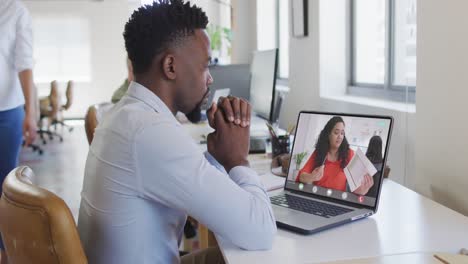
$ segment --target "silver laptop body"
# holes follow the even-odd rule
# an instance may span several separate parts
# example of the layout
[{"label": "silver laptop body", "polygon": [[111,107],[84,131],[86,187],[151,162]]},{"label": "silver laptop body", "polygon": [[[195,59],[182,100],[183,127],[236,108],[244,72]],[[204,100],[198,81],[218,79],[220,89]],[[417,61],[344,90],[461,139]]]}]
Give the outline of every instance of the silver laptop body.
[{"label": "silver laptop body", "polygon": [[[388,116],[381,116],[301,111],[298,117],[295,136],[289,168],[283,191],[273,193],[271,200],[278,227],[304,234],[310,234],[364,218],[376,213],[383,180],[383,175],[389,146],[393,123],[393,118]],[[360,149],[366,153],[366,157],[373,160],[378,173],[373,176],[374,184],[365,195],[357,195],[350,190],[347,183],[345,190],[339,190],[318,185],[320,181],[309,184],[302,183],[294,173],[298,174],[296,155],[302,153],[308,153],[310,159],[314,152],[318,139],[328,123],[335,117],[341,117],[344,122],[344,133],[350,149]],[[376,148],[374,142],[381,138],[380,151],[382,155],[381,160],[375,160],[371,153]],[[298,164],[304,167],[305,160]],[[324,161],[325,167],[329,164]]]}]

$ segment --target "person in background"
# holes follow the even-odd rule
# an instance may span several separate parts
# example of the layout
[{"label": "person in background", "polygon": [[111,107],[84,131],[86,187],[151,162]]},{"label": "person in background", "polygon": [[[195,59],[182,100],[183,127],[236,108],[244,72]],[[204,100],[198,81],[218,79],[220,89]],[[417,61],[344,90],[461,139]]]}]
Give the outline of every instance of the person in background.
[{"label": "person in background", "polygon": [[[37,131],[36,102],[37,96],[33,82],[33,63],[32,32],[31,19],[28,11],[22,2],[15,0],[0,0],[0,30],[1,34],[0,41],[0,187],[9,172],[18,166],[19,158],[19,152],[24,137],[25,145],[31,144],[36,137]],[[3,242],[0,235],[0,263],[4,264],[8,262]]]},{"label": "person in background", "polygon": [[382,139],[379,135],[374,135],[369,141],[368,147],[365,155],[369,159],[376,169],[377,173],[372,177],[374,181],[374,185],[370,189],[366,195],[368,196],[375,197],[377,196],[377,192],[380,185],[380,182],[382,178],[383,166],[382,143]]},{"label": "person in background", "polygon": [[[347,181],[346,176],[343,170],[354,156],[354,152],[350,147],[345,135],[345,124],[343,118],[336,116],[329,120],[320,133],[319,137],[315,146],[315,149],[311,156],[304,166],[299,172],[296,181],[308,184],[314,184],[321,187],[338,190],[343,192],[347,190]],[[363,183],[353,193],[360,195],[366,194],[373,184],[372,177],[366,174]]]},{"label": "person in background", "polygon": [[129,58],[127,57],[126,61],[127,65],[128,76],[127,77],[122,84],[113,94],[111,100],[111,102],[115,104],[116,103],[124,96],[128,89],[130,82],[132,82],[134,78],[133,73],[132,64]]}]

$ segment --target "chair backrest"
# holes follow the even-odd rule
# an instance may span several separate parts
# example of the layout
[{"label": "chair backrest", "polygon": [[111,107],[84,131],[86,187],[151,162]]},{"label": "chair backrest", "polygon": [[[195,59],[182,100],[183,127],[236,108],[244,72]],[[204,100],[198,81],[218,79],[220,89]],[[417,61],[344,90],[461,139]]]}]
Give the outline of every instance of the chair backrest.
[{"label": "chair backrest", "polygon": [[72,214],[63,200],[54,194],[31,183],[32,169],[23,166],[15,169],[7,176],[3,184],[3,194],[0,199],[0,228],[6,251],[10,263],[88,263],[86,258]]},{"label": "chair backrest", "polygon": [[389,166],[387,166],[389,165],[385,166],[384,171],[384,178],[388,178],[389,176],[390,170],[391,170]]},{"label": "chair backrest", "polygon": [[71,106],[73,102],[73,85],[74,85],[72,81],[69,81],[67,85],[66,92],[66,103],[67,104],[63,105],[63,109],[68,110]]},{"label": "chair backrest", "polygon": [[107,102],[103,102],[105,103],[96,104],[89,107],[85,116],[85,129],[88,142],[90,145],[92,141],[94,136],[94,131],[102,117],[102,115],[110,109],[114,104]]}]

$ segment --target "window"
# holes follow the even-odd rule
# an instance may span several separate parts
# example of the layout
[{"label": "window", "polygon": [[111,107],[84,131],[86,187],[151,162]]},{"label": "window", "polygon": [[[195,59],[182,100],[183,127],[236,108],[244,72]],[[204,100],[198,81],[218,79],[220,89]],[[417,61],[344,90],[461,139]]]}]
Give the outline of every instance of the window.
[{"label": "window", "polygon": [[74,17],[36,17],[33,21],[34,36],[35,80],[39,83],[48,83],[52,80],[64,82],[69,80],[73,80],[79,82],[91,82],[91,71],[90,23],[86,18]]},{"label": "window", "polygon": [[279,77],[283,79],[287,79],[289,75],[289,17],[288,0],[279,0],[279,9],[278,13],[279,25],[278,32],[279,30]]},{"label": "window", "polygon": [[279,47],[279,54],[278,77],[281,79],[287,79],[289,72],[289,17],[288,0],[257,0],[257,46],[258,50],[265,50]]},{"label": "window", "polygon": [[351,6],[351,36],[350,40],[351,52],[351,82],[348,90],[349,94],[368,96],[406,102],[414,102],[416,89],[416,0],[353,0]]}]

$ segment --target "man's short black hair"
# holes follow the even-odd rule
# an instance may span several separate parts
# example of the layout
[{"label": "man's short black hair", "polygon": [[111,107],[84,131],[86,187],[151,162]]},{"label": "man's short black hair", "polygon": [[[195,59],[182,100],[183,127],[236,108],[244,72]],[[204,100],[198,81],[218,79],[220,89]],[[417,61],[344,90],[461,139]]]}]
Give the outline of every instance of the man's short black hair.
[{"label": "man's short black hair", "polygon": [[149,70],[154,57],[171,46],[179,44],[185,38],[194,34],[196,29],[205,29],[208,23],[208,19],[204,11],[195,5],[191,6],[190,2],[184,3],[183,0],[155,0],[152,5],[145,5],[134,11],[129,20],[126,24],[123,35],[124,36],[126,49],[129,57],[132,62],[134,74],[143,73]]}]

